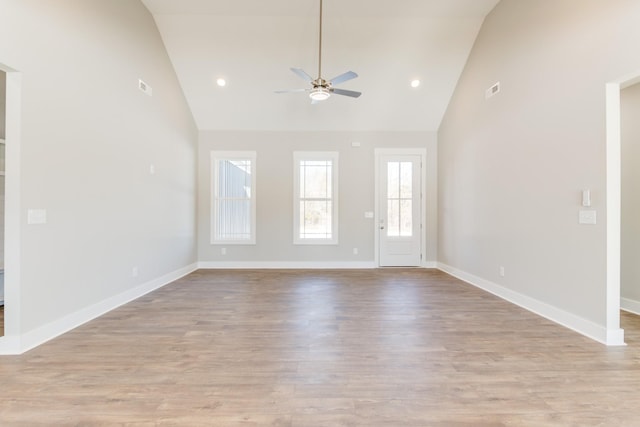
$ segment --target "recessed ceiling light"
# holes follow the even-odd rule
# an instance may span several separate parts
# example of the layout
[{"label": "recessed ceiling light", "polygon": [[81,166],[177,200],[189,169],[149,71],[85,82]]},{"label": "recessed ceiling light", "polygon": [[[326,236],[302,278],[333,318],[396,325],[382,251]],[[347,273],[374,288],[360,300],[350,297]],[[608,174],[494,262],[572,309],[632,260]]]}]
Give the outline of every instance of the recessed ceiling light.
[{"label": "recessed ceiling light", "polygon": [[411,87],[415,88],[419,87],[421,83],[420,80],[416,79],[414,80],[412,80],[410,84],[411,86]]},{"label": "recessed ceiling light", "polygon": [[227,83],[225,79],[223,78],[218,78],[216,81],[217,85],[221,87],[222,87],[226,86]]}]

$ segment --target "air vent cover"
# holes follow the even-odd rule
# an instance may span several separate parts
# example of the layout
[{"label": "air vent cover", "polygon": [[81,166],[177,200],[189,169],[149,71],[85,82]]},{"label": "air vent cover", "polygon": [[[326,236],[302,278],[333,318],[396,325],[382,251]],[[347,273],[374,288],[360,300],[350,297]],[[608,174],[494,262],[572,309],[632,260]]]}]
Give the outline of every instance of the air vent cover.
[{"label": "air vent cover", "polygon": [[500,82],[496,82],[496,83],[486,90],[486,95],[485,93],[486,99],[488,99],[500,92]]},{"label": "air vent cover", "polygon": [[152,96],[152,88],[142,80],[140,79],[139,78],[138,86],[141,91],[150,96]]}]

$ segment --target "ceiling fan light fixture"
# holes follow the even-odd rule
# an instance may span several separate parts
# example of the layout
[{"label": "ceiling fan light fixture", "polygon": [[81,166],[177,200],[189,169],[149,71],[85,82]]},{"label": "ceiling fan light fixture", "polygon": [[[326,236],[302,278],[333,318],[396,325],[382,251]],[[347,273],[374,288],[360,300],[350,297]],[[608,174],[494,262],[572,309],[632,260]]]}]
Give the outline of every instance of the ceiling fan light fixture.
[{"label": "ceiling fan light fixture", "polygon": [[329,98],[331,94],[329,90],[323,87],[317,87],[313,89],[312,89],[309,96],[314,101],[323,101]]},{"label": "ceiling fan light fixture", "polygon": [[333,86],[358,77],[358,74],[352,71],[348,71],[337,76],[329,80],[322,79],[322,40],[323,0],[319,0],[320,5],[319,22],[318,55],[318,77],[314,80],[310,75],[300,68],[290,68],[294,73],[307,82],[311,84],[312,88],[308,89],[287,90],[283,91],[276,91],[276,93],[295,92],[308,92],[313,104],[314,103],[327,100],[333,94],[357,98],[362,94],[359,92],[336,88]]}]

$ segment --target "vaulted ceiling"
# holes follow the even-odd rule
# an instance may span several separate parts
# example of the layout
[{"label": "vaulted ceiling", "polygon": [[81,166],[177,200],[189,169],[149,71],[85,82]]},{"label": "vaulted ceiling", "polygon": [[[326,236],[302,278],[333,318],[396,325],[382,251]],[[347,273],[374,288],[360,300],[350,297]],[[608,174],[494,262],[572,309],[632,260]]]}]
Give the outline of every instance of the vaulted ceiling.
[{"label": "vaulted ceiling", "polygon": [[[349,130],[430,131],[437,130],[481,25],[498,0],[324,0],[322,75],[326,80],[349,70],[357,72],[359,77],[343,84],[339,88],[361,91],[363,95],[357,99],[334,95],[326,101],[312,105],[307,93],[275,94],[274,90],[310,87],[307,83],[290,71],[289,67],[300,67],[315,78],[318,72],[318,30],[319,0],[142,0],[154,17],[199,129],[204,130]],[[222,77],[227,81],[226,87],[218,87],[216,80]],[[418,88],[412,88],[409,83],[416,78],[422,82]]]}]

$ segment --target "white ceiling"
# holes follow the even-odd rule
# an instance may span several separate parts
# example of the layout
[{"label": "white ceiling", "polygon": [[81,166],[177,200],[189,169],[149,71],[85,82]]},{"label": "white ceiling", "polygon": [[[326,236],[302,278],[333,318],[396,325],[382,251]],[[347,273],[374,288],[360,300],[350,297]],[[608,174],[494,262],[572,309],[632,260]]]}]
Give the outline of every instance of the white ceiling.
[{"label": "white ceiling", "polygon": [[[364,92],[358,99],[334,95],[328,100],[312,106],[306,93],[274,94],[277,89],[307,88],[308,84],[290,71],[290,67],[301,67],[315,78],[317,74],[319,0],[141,0],[153,14],[199,129],[204,130],[341,130],[436,131],[484,18],[500,0],[324,0],[323,57],[322,77],[329,79],[350,69],[360,76],[338,87]],[[220,76],[229,81],[226,87],[220,89],[214,82]],[[416,90],[410,87],[411,79],[420,79],[423,83]]]}]

